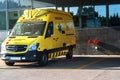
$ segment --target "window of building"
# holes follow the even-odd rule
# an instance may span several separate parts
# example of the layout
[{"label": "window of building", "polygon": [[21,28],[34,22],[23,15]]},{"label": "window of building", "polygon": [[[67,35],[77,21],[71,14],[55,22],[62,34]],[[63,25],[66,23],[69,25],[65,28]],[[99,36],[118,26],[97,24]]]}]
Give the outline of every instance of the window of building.
[{"label": "window of building", "polygon": [[33,3],[33,8],[41,8],[47,6],[47,7],[51,7],[55,6],[55,5],[48,3],[41,2],[39,1],[34,0],[32,1]]},{"label": "window of building", "polygon": [[18,11],[10,11],[9,14],[9,29],[12,29],[16,22],[19,16],[18,15]]},{"label": "window of building", "polygon": [[119,17],[120,15],[120,5],[110,5],[109,8],[109,15],[111,16],[115,16],[113,15],[118,14]]},{"label": "window of building", "polygon": [[6,12],[4,11],[0,11],[0,30],[6,30]]},{"label": "window of building", "polygon": [[98,15],[98,14],[95,10],[95,6],[83,6],[82,13],[81,12],[82,24],[83,29],[85,27],[89,28],[94,27],[98,27],[99,26]]},{"label": "window of building", "polygon": [[23,8],[32,8],[32,0],[20,0],[20,7]]},{"label": "window of building", "polygon": [[0,9],[6,9],[6,0],[0,0]]},{"label": "window of building", "polygon": [[14,9],[19,8],[19,0],[10,0],[6,1],[8,2],[8,9],[14,8],[16,8]]},{"label": "window of building", "polygon": [[57,7],[58,10],[62,10],[62,7]]},{"label": "window of building", "polygon": [[95,12],[99,13],[98,14],[98,18],[97,18],[101,27],[107,26],[106,25],[106,6],[104,5],[100,5],[102,6],[95,6]]},{"label": "window of building", "polygon": [[20,16],[23,14],[24,10],[20,10],[20,11],[19,15],[20,13],[19,17]]},{"label": "window of building", "polygon": [[110,5],[109,8],[109,26],[112,27],[116,27],[120,26],[120,5]]},{"label": "window of building", "polygon": [[78,7],[70,7],[70,11],[73,15],[77,15]]}]

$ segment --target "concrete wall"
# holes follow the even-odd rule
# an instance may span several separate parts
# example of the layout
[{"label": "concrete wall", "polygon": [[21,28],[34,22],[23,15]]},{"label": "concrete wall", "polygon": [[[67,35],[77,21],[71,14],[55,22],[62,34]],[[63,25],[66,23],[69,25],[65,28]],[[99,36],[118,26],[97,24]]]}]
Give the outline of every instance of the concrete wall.
[{"label": "concrete wall", "polygon": [[[92,29],[94,28],[86,29],[76,29],[77,37],[77,41],[76,39],[77,43],[76,54],[93,54],[91,55],[96,54],[101,54],[99,55],[104,54],[113,54],[117,55],[115,54],[120,54],[120,27],[118,28],[96,28]],[[90,44],[87,43],[89,39],[90,40],[95,40],[93,39],[98,39],[100,41],[98,45]],[[94,48],[97,47],[97,49]]]}]

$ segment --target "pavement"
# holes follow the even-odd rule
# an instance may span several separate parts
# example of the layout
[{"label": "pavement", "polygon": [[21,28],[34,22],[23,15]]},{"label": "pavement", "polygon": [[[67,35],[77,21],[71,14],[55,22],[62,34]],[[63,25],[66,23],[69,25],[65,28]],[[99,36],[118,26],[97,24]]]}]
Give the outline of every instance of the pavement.
[{"label": "pavement", "polygon": [[15,66],[6,66],[3,61],[0,60],[0,80],[34,80],[119,80],[120,76],[120,56],[116,55],[74,55],[73,59],[67,60],[66,60],[64,56],[59,57],[49,61],[49,64],[46,66],[39,66],[35,63],[16,63]]},{"label": "pavement", "polygon": [[[39,66],[35,63],[17,63],[13,66],[6,66],[2,60],[0,58],[0,80],[34,80],[119,80],[120,76],[120,55],[74,55],[73,59],[67,60],[66,60],[64,56],[59,57],[49,61],[48,65],[46,66]],[[0,44],[1,46],[1,41]]]}]

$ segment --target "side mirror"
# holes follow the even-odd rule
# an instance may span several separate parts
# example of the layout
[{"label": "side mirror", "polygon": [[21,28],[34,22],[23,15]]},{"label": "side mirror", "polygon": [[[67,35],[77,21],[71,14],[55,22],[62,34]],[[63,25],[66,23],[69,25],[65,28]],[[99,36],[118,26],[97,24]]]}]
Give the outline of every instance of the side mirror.
[{"label": "side mirror", "polygon": [[10,35],[11,31],[10,29],[7,33],[8,37]]},{"label": "side mirror", "polygon": [[62,31],[62,34],[65,34],[65,31]]}]

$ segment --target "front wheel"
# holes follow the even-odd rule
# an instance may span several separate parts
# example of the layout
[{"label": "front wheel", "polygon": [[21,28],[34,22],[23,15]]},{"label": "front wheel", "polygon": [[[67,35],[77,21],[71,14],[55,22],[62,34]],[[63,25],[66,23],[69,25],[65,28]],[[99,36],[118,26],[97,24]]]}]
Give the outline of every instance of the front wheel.
[{"label": "front wheel", "polygon": [[72,59],[73,55],[73,47],[70,47],[68,53],[66,55],[66,59]]},{"label": "front wheel", "polygon": [[45,53],[40,53],[38,59],[38,63],[40,66],[44,66],[48,64],[48,58],[47,53],[43,52]]},{"label": "front wheel", "polygon": [[5,61],[5,64],[8,66],[12,66],[16,63],[15,62]]}]

